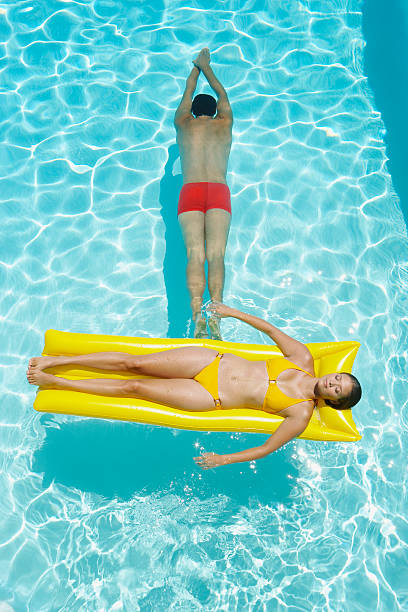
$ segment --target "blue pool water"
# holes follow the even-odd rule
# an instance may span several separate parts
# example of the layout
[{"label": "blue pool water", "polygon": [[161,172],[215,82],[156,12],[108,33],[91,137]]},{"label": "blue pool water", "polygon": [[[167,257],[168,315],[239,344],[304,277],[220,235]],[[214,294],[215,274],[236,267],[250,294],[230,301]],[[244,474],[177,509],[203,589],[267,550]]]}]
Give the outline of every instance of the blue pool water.
[{"label": "blue pool water", "polygon": [[[400,207],[386,164],[384,125],[363,71],[362,2],[355,0],[280,2],[234,1],[132,3],[114,0],[34,2],[24,0],[0,5],[1,142],[0,313],[2,324],[0,447],[0,609],[31,612],[213,610],[395,611],[408,609],[406,578],[408,536],[406,470],[408,411],[406,393],[407,234]],[[233,220],[226,258],[225,302],[264,317],[303,341],[359,339],[362,345],[354,367],[365,395],[353,414],[363,437],[355,444],[296,441],[262,461],[201,472],[191,460],[201,449],[228,452],[257,445],[266,438],[260,435],[186,432],[132,424],[33,413],[34,391],[23,378],[28,357],[41,353],[46,328],[95,333],[178,337],[190,334],[188,300],[184,282],[184,255],[175,216],[181,177],[172,121],[194,54],[205,44],[212,50],[214,69],[228,89],[235,117],[229,179],[233,200]],[[225,340],[265,343],[260,333],[234,321],[223,322]]]},{"label": "blue pool water", "polygon": [[374,94],[375,104],[380,112],[386,128],[384,139],[389,159],[387,165],[392,175],[393,184],[398,194],[406,225],[408,221],[408,182],[405,158],[405,144],[408,138],[408,127],[404,113],[408,103],[408,4],[403,0],[392,0],[386,4],[380,0],[364,0],[363,7],[363,35],[366,41],[364,57],[364,71],[368,78],[368,83]]}]

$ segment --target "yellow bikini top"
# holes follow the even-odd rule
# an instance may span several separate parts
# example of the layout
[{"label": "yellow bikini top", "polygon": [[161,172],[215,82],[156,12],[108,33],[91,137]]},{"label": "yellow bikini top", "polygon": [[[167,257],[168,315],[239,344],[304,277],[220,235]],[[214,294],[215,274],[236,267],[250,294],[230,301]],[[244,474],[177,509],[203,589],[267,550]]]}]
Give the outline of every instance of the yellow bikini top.
[{"label": "yellow bikini top", "polygon": [[269,412],[276,413],[294,404],[306,401],[312,400],[315,398],[292,398],[283,393],[278,387],[277,383],[277,379],[280,373],[288,369],[293,369],[301,371],[311,376],[311,374],[283,357],[277,357],[266,361],[267,368],[269,379],[269,385],[263,405],[263,410]]}]

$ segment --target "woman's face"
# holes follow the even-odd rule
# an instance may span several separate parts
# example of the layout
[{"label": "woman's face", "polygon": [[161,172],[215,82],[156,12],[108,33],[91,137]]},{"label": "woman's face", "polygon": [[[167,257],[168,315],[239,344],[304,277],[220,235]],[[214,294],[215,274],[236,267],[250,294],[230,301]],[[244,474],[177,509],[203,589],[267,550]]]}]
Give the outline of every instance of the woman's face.
[{"label": "woman's face", "polygon": [[318,396],[324,399],[328,399],[333,401],[340,400],[350,395],[353,385],[351,378],[346,373],[331,373],[323,376],[319,378],[316,389]]}]

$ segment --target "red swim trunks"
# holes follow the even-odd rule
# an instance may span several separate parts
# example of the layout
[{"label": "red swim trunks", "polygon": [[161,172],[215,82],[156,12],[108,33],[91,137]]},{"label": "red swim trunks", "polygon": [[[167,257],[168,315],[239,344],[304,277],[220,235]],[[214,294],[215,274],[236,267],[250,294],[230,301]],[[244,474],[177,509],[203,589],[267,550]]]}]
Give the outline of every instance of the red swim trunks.
[{"label": "red swim trunks", "polygon": [[183,185],[180,193],[178,207],[178,214],[193,211],[198,211],[204,213],[211,209],[215,208],[225,210],[231,214],[231,202],[230,191],[227,185],[223,183],[198,182],[196,183],[187,183]]}]

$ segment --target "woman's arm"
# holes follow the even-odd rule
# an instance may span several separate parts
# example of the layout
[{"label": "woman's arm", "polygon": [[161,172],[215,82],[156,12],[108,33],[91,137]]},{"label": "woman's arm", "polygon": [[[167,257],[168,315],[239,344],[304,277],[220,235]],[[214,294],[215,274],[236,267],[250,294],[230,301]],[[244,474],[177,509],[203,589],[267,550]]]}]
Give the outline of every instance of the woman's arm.
[{"label": "woman's arm", "polygon": [[274,433],[268,439],[263,445],[236,453],[223,455],[212,453],[206,453],[201,456],[193,458],[195,462],[204,469],[208,469],[229,464],[256,460],[262,458],[271,453],[302,433],[306,428],[311,416],[304,416],[298,417],[287,417]]},{"label": "woman's arm", "polygon": [[289,336],[268,322],[260,318],[240,311],[236,309],[231,308],[224,304],[214,302],[209,305],[210,312],[215,315],[221,317],[232,317],[242,321],[250,325],[256,329],[263,332],[269,336],[276,344],[282,352],[285,357],[294,362],[305,369],[311,369],[313,373],[313,358],[308,348],[302,343]]},{"label": "woman's arm", "polygon": [[191,114],[192,98],[196,88],[197,84],[198,77],[200,73],[200,69],[198,67],[194,66],[189,75],[187,79],[184,93],[180,103],[175,113],[174,122],[176,126],[187,116],[192,116]]}]

